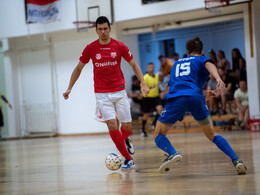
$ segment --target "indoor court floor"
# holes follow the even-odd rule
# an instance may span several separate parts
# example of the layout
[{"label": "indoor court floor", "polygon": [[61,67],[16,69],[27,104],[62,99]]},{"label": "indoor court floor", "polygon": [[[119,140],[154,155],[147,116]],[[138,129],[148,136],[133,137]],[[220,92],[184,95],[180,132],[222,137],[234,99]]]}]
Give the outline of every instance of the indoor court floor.
[{"label": "indoor court floor", "polygon": [[156,195],[159,194],[167,195],[171,194],[184,195],[212,195],[216,194],[225,195],[234,195],[245,194],[249,195],[260,194],[260,133],[250,133],[246,131],[234,131],[232,132],[220,132],[229,142],[248,168],[248,175],[237,175],[236,170],[229,158],[225,155],[201,133],[170,134],[169,137],[176,149],[181,153],[183,157],[182,161],[169,172],[165,174],[160,174],[156,171],[165,158],[164,153],[160,150],[156,148],[151,133],[148,138],[143,138],[139,135],[132,135],[132,141],[136,148],[136,153],[134,156],[136,167],[132,170],[128,172],[123,172],[119,170],[113,172],[107,169],[104,162],[106,155],[117,150],[108,135],[96,136],[66,137],[34,139],[28,139],[0,142],[0,194],[13,195],[25,195],[86,194],[104,195],[109,194],[113,195],[148,194]]}]

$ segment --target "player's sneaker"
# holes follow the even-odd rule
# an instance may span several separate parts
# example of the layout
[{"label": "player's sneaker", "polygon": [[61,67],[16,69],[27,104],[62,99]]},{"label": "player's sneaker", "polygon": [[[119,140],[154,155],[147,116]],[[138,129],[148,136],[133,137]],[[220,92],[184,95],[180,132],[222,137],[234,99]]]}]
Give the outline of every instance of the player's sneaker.
[{"label": "player's sneaker", "polygon": [[125,159],[124,163],[121,167],[122,172],[123,171],[126,170],[130,170],[131,168],[135,166],[135,164],[133,160],[134,159],[127,160],[129,159]]},{"label": "player's sneaker", "polygon": [[158,171],[161,173],[164,173],[169,171],[170,169],[171,168],[172,168],[174,164],[181,161],[182,157],[180,153],[178,152],[175,153],[175,154],[168,156],[164,163],[161,165]]},{"label": "player's sneaker", "polygon": [[240,174],[246,174],[247,170],[247,168],[243,162],[239,159],[238,159],[233,162],[233,163],[237,170],[237,173]]},{"label": "player's sneaker", "polygon": [[145,131],[141,133],[141,136],[144,137],[148,137],[147,133]]},{"label": "player's sneaker", "polygon": [[136,152],[135,151],[133,144],[132,144],[130,139],[128,137],[125,141],[125,143],[127,147],[128,152],[132,155]]}]

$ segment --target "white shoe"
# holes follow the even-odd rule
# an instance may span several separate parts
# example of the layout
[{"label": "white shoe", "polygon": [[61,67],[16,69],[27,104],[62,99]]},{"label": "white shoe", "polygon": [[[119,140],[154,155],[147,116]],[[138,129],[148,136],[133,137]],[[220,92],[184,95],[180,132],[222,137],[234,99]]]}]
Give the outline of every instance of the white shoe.
[{"label": "white shoe", "polygon": [[125,159],[125,161],[123,165],[122,164],[121,169],[122,171],[129,170],[133,167],[135,167],[135,163],[134,163],[133,159],[127,160],[129,159]]},{"label": "white shoe", "polygon": [[165,161],[160,167],[158,171],[161,173],[165,173],[169,171],[170,169],[171,168],[172,168],[174,164],[181,161],[182,157],[180,153],[176,152],[176,153],[168,157]]},{"label": "white shoe", "polygon": [[136,152],[135,151],[133,144],[132,144],[130,139],[128,137],[125,141],[125,143],[127,147],[127,149],[131,156],[132,155]]},{"label": "white shoe", "polygon": [[233,162],[233,163],[237,170],[237,172],[239,175],[242,174],[246,174],[247,170],[247,168],[241,160],[238,159]]}]

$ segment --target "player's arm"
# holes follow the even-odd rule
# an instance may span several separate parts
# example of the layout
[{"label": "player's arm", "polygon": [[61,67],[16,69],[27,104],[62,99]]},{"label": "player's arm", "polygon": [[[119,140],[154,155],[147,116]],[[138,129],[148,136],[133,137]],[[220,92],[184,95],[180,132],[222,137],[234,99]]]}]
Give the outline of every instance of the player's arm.
[{"label": "player's arm", "polygon": [[80,75],[82,70],[85,65],[83,62],[79,61],[78,65],[77,65],[73,71],[71,76],[69,85],[66,91],[66,92],[63,93],[63,95],[65,100],[69,98],[69,95],[73,87]]},{"label": "player's arm", "polygon": [[225,84],[222,80],[219,74],[218,73],[216,66],[212,63],[210,62],[206,62],[205,65],[206,69],[210,72],[209,73],[213,75],[217,82],[217,90],[222,93],[226,92],[227,88],[226,90]]},{"label": "player's arm", "polygon": [[142,72],[139,66],[135,61],[133,58],[129,63],[133,70],[139,80],[141,84],[141,92],[144,93],[144,94],[146,97],[149,93],[149,88],[148,88],[143,76]]},{"label": "player's arm", "polygon": [[1,95],[1,97],[4,101],[5,102],[7,103],[10,109],[12,109],[12,106],[4,95]]}]

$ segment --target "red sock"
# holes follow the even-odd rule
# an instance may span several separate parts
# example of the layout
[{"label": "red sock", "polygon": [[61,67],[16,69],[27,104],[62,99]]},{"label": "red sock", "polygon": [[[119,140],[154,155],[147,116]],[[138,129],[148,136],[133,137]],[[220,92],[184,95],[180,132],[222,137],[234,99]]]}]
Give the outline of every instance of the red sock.
[{"label": "red sock", "polygon": [[125,130],[122,125],[121,127],[121,131],[123,139],[126,140],[129,136],[131,134],[131,130],[133,129],[127,130]]},{"label": "red sock", "polygon": [[131,158],[132,160],[132,158],[128,151],[127,150],[124,140],[121,134],[118,129],[117,130],[111,131],[109,131],[110,136],[113,141],[115,144],[117,148],[122,155],[124,157],[130,160]]}]

